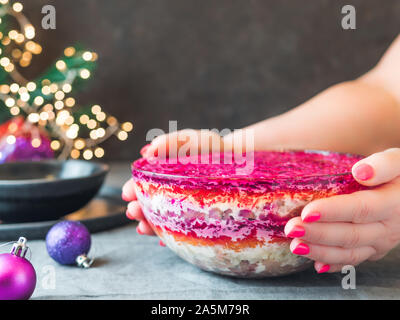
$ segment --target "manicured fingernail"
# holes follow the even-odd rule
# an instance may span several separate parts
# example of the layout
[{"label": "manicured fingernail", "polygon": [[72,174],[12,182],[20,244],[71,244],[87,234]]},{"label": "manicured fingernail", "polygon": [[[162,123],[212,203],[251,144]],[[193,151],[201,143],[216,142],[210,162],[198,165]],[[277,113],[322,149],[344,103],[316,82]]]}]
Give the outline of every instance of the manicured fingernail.
[{"label": "manicured fingernail", "polygon": [[294,238],[296,238],[304,236],[305,233],[305,229],[303,227],[299,226],[294,226],[287,235],[287,237]]},{"label": "manicured fingernail", "polygon": [[356,167],[355,167],[353,171],[355,178],[362,181],[366,181],[370,179],[374,176],[374,172],[373,167],[367,164],[361,164]]},{"label": "manicured fingernail", "polygon": [[324,265],[318,270],[319,275],[321,273],[323,273],[328,272],[330,268],[330,265],[328,264]]},{"label": "manicured fingernail", "polygon": [[136,228],[136,230],[139,235],[143,235],[144,234],[140,229],[139,224]]},{"label": "manicured fingernail", "polygon": [[304,255],[308,254],[310,250],[308,246],[309,245],[307,245],[303,243],[299,243],[292,252],[297,255]]},{"label": "manicured fingernail", "polygon": [[146,144],[148,145],[143,146],[141,150],[140,149],[140,153],[143,157],[144,155],[149,147],[150,147],[150,144]]},{"label": "manicured fingernail", "polygon": [[159,245],[165,247],[166,246],[165,243],[160,240],[159,243]]},{"label": "manicured fingernail", "polygon": [[312,212],[308,214],[303,218],[304,223],[305,222],[314,222],[320,219],[321,218],[321,214],[318,212]]}]

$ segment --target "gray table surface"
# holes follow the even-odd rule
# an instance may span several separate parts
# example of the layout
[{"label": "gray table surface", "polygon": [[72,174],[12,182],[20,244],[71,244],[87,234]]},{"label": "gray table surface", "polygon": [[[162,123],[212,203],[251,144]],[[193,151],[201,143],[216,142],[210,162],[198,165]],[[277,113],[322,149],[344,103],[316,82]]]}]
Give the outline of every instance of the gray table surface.
[{"label": "gray table surface", "polygon": [[[356,268],[356,289],[343,289],[341,285],[344,274],[327,274],[319,275],[311,269],[301,273],[284,277],[259,280],[249,280],[224,277],[202,271],[182,260],[166,247],[159,247],[157,237],[138,236],[135,231],[136,224],[132,223],[124,227],[106,232],[94,234],[91,254],[97,259],[91,269],[83,269],[58,265],[47,254],[44,241],[28,241],[32,251],[32,262],[38,274],[38,283],[32,299],[230,299],[240,300],[245,299],[400,299],[400,247],[394,250],[380,262],[368,262]],[[129,163],[119,163],[113,165],[107,184],[120,187],[125,179],[129,179]]]}]

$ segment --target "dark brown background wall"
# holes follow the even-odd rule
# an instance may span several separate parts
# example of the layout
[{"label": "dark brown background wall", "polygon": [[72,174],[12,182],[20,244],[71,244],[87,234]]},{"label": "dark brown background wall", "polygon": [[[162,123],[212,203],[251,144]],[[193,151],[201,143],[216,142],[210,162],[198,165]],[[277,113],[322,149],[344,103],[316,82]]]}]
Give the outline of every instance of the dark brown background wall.
[{"label": "dark brown background wall", "polygon": [[[168,128],[168,120],[177,120],[180,128],[238,128],[290,109],[333,83],[354,78],[373,66],[400,30],[400,0],[316,0],[310,1],[278,0],[57,0],[23,0],[27,14],[36,26],[40,26],[42,5],[53,4],[57,11],[57,29],[50,31],[37,29],[37,40],[44,46],[44,52],[29,71],[31,75],[37,74],[60,55],[65,47],[78,42],[97,52],[99,56],[99,65],[89,87],[79,95],[79,103],[98,103],[121,119],[132,121],[136,129],[127,142],[121,143],[114,139],[106,144],[109,159],[134,159],[145,142],[145,133],[151,128]],[[357,9],[357,31],[344,31],[341,27],[341,6],[352,3]]]}]

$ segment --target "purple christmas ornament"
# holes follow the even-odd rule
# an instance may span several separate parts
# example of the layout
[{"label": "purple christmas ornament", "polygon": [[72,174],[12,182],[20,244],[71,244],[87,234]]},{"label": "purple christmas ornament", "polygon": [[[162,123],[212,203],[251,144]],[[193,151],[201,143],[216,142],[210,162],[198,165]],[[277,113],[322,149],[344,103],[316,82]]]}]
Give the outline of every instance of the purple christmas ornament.
[{"label": "purple christmas ornament", "polygon": [[36,273],[32,265],[25,257],[28,248],[26,245],[26,239],[22,237],[14,245],[10,253],[0,254],[0,300],[22,300],[29,299],[33,293],[36,286]]},{"label": "purple christmas ornament", "polygon": [[49,231],[46,237],[46,244],[49,255],[57,262],[64,265],[69,265],[76,264],[81,267],[88,268],[92,264],[93,260],[89,259],[87,256],[91,246],[91,236],[87,228],[82,223],[74,221],[63,221],[54,225]]}]

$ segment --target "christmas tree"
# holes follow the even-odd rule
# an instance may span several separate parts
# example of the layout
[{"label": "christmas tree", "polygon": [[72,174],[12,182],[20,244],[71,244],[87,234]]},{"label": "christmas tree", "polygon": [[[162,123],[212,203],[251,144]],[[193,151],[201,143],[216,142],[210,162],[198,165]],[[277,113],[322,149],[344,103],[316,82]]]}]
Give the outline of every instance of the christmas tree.
[{"label": "christmas tree", "polygon": [[[30,65],[35,55],[39,55],[42,51],[42,47],[34,41],[35,35],[35,28],[23,14],[23,5],[18,2],[11,3],[7,0],[0,0],[0,163],[9,161],[42,159],[56,157],[60,159],[79,158],[89,160],[95,157],[100,158],[104,156],[104,150],[99,145],[111,136],[117,136],[119,140],[126,140],[133,127],[130,122],[121,123],[114,117],[104,112],[99,105],[82,106],[77,103],[73,95],[91,76],[96,66],[97,54],[79,47],[69,47],[64,50],[63,55],[52,66],[36,79],[26,79],[22,71]],[[17,27],[11,28],[14,23]]]}]

